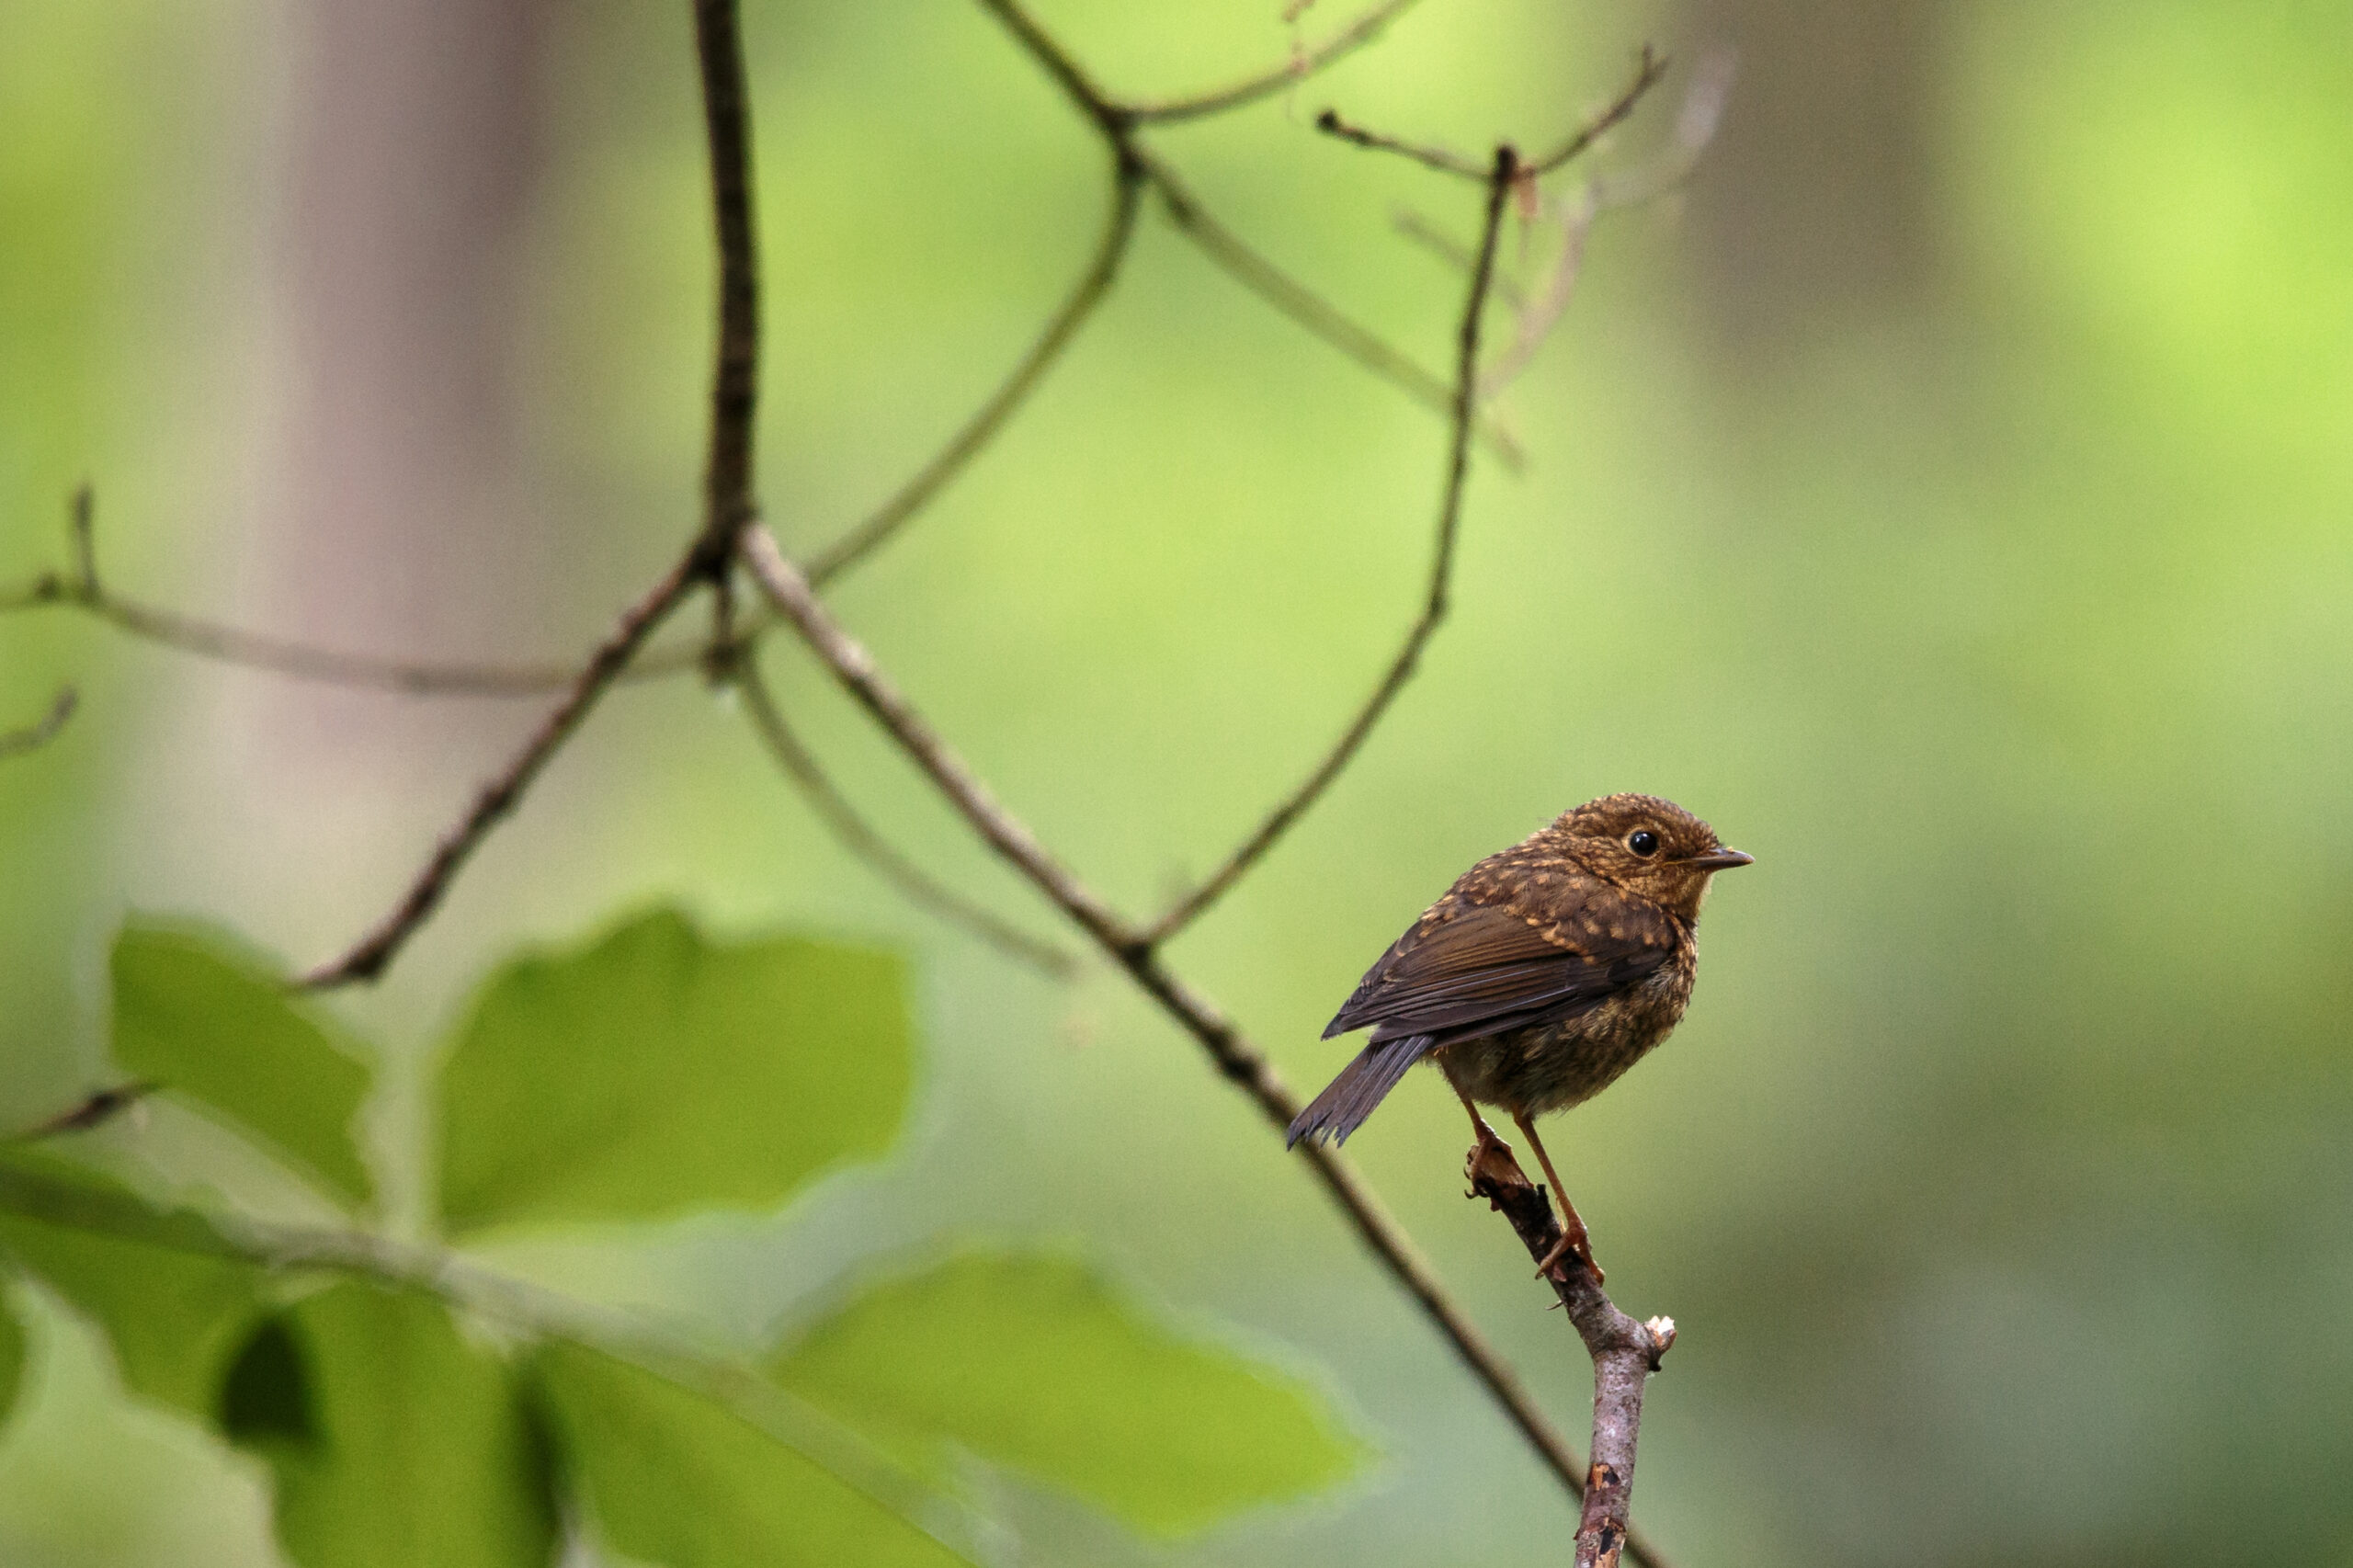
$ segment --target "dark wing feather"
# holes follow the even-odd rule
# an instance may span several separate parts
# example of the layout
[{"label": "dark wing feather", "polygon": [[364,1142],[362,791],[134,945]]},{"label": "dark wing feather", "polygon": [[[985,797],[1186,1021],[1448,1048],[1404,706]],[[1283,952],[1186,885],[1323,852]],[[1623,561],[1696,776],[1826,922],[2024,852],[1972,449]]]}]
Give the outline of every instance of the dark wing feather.
[{"label": "dark wing feather", "polygon": [[1410,1035],[1432,1035],[1434,1046],[1539,1022],[1562,1020],[1584,1013],[1660,968],[1673,951],[1673,934],[1664,918],[1629,920],[1621,907],[1617,931],[1577,919],[1539,925],[1507,906],[1456,903],[1434,911],[1407,933],[1375,964],[1325,1030],[1325,1038],[1371,1025],[1376,1041]]}]

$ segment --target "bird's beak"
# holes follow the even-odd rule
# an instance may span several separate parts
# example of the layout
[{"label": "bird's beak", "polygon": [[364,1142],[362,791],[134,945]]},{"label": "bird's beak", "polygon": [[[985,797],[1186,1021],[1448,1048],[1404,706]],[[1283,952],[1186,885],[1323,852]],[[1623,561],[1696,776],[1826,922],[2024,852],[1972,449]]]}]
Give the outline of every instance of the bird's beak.
[{"label": "bird's beak", "polygon": [[1685,866],[1711,871],[1750,865],[1754,863],[1754,857],[1735,849],[1720,848],[1706,854],[1691,857],[1680,862]]}]

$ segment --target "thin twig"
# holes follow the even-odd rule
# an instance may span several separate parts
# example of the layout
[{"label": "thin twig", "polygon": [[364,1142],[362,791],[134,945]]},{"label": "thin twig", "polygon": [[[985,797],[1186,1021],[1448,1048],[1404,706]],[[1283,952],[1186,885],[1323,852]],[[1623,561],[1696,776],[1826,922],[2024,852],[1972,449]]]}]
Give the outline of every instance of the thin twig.
[{"label": "thin twig", "polygon": [[1033,937],[929,876],[880,836],[838,789],[786,720],[756,661],[747,655],[736,663],[729,673],[755,731],[779,766],[846,849],[915,904],[990,944],[1003,953],[1060,980],[1075,972],[1077,960],[1058,946]]},{"label": "thin twig", "polygon": [[161,1087],[157,1083],[142,1080],[115,1085],[88,1093],[82,1100],[24,1131],[6,1137],[5,1142],[31,1142],[57,1136],[90,1131],[116,1119]]},{"label": "thin twig", "polygon": [[[54,606],[79,609],[132,637],[217,662],[305,680],[409,695],[509,699],[539,696],[565,687],[577,676],[576,666],[548,665],[502,665],[415,662],[334,650],[199,619],[51,574],[0,593],[0,614]],[[645,660],[631,671],[631,679],[653,678],[691,666],[695,653],[679,648]]]},{"label": "thin twig", "polygon": [[1165,941],[1194,920],[1246,873],[1325,791],[1352,759],[1413,675],[1427,644],[1445,617],[1477,403],[1479,344],[1503,220],[1518,167],[1508,147],[1498,149],[1489,177],[1486,206],[1464,310],[1459,324],[1449,442],[1437,518],[1431,566],[1422,607],[1377,686],[1324,757],[1218,869],[1165,914],[1147,933],[1154,942]]},{"label": "thin twig", "polygon": [[1313,123],[1317,131],[1362,148],[1395,153],[1443,173],[1483,182],[1488,177],[1488,171],[1478,164],[1445,149],[1413,143],[1346,121],[1336,109],[1327,108],[1319,114]]},{"label": "thin twig", "polygon": [[772,1381],[755,1363],[623,1309],[597,1306],[482,1267],[453,1252],[357,1230],[272,1224],[239,1215],[159,1210],[129,1193],[0,1159],[0,1211],[33,1223],[165,1252],[246,1265],[270,1276],[311,1270],[424,1293],[455,1308],[495,1322],[530,1340],[562,1343],[620,1361],[702,1400],[810,1462],[937,1543],[959,1562],[970,1562],[962,1548],[936,1528],[941,1509],[977,1540],[977,1516],[969,1504],[929,1485],[865,1437]]},{"label": "thin twig", "polygon": [[[1226,272],[1296,322],[1370,370],[1441,413],[1449,406],[1447,385],[1253,250],[1209,213],[1168,165],[1143,148],[1136,137],[1141,116],[1107,95],[1079,64],[1013,0],[979,0],[1043,69],[1124,164],[1134,165],[1156,189],[1176,226]],[[1515,471],[1524,460],[1519,447],[1507,434],[1483,421],[1479,435]]]},{"label": "thin twig", "polygon": [[[101,583],[97,558],[94,493],[86,483],[76,490],[70,506],[69,541],[72,566],[69,574],[48,573],[0,592],[0,615],[58,606],[82,610],[133,637],[213,660],[295,677],[350,687],[381,688],[407,694],[509,697],[535,695],[567,687],[577,671],[570,665],[491,665],[417,662],[346,653],[221,625],[119,596]],[[666,673],[648,662],[647,675]]]},{"label": "thin twig", "polygon": [[1628,118],[1651,89],[1662,79],[1670,62],[1645,41],[1639,52],[1636,70],[1627,87],[1598,114],[1587,121],[1557,150],[1527,165],[1527,177],[1542,177],[1580,155],[1605,133]]},{"label": "thin twig", "polygon": [[[1590,1267],[1570,1255],[1546,1276],[1592,1358],[1595,1379],[1593,1440],[1575,1545],[1575,1568],[1616,1568],[1621,1551],[1656,1566],[1658,1553],[1631,1528],[1630,1515],[1637,1439],[1646,1380],[1676,1340],[1676,1328],[1670,1317],[1638,1323],[1614,1305]],[[1563,1232],[1544,1190],[1527,1177],[1506,1144],[1485,1138],[1471,1149],[1466,1171],[1472,1198],[1484,1198],[1506,1217],[1536,1262],[1552,1256]]]},{"label": "thin twig", "polygon": [[1240,108],[1289,88],[1375,40],[1388,25],[1414,5],[1416,0],[1384,0],[1320,44],[1296,51],[1293,58],[1282,65],[1222,87],[1182,97],[1156,100],[1123,100],[1120,106],[1131,119],[1138,123],[1170,123],[1207,117]]},{"label": "thin twig", "polygon": [[1015,0],[977,0],[1012,33],[1019,45],[1045,69],[1066,97],[1117,147],[1130,147],[1135,114],[1118,104],[1089,75]]},{"label": "thin twig", "polygon": [[67,686],[60,689],[46,713],[33,723],[0,734],[0,758],[6,758],[39,749],[51,742],[62,732],[78,707],[78,696],[74,687]]},{"label": "thin twig", "polygon": [[[1453,393],[1449,385],[1356,323],[1247,245],[1208,211],[1165,165],[1152,159],[1147,168],[1172,221],[1211,261],[1287,316],[1369,370],[1440,413],[1450,410]],[[1515,472],[1523,465],[1525,454],[1516,440],[1489,421],[1481,420],[1474,428],[1495,455]]]},{"label": "thin twig", "polygon": [[[1151,942],[1043,847],[1026,825],[1004,807],[880,669],[869,652],[839,624],[763,528],[745,535],[743,558],[754,579],[852,698],[863,706],[982,838],[1052,902],[1206,1051],[1218,1071],[1244,1090],[1275,1128],[1287,1127],[1301,1106],[1263,1054],[1217,1007],[1166,968]],[[1586,1467],[1537,1406],[1516,1373],[1472,1323],[1406,1234],[1339,1153],[1319,1144],[1302,1147],[1302,1155],[1386,1269],[1404,1287],[1544,1462],[1573,1494],[1583,1496]],[[1651,1568],[1665,1568],[1655,1554],[1646,1554]]]},{"label": "thin twig", "polygon": [[[1420,214],[1400,207],[1392,212],[1392,224],[1401,235],[1418,244],[1467,277],[1476,263],[1475,254]],[[1526,296],[1516,281],[1499,268],[1490,285],[1494,296],[1514,311],[1525,310],[1527,303]]]},{"label": "thin twig", "polygon": [[1600,181],[1590,181],[1574,200],[1563,202],[1560,251],[1541,297],[1519,308],[1513,341],[1480,374],[1479,389],[1482,399],[1493,398],[1523,373],[1548,335],[1565,313],[1578,279],[1592,226],[1601,210]]},{"label": "thin twig", "polygon": [[809,577],[821,588],[881,546],[933,499],[995,435],[1038,385],[1109,290],[1134,234],[1143,171],[1131,159],[1115,150],[1107,223],[1088,267],[1018,364],[944,448],[871,515],[810,560]]},{"label": "thin twig", "polygon": [[399,903],[347,952],[304,974],[298,983],[304,989],[324,989],[379,978],[403,946],[438,908],[453,880],[493,829],[512,812],[524,792],[614,682],[652,631],[699,585],[696,551],[689,551],[643,598],[631,608],[575,677],[572,686],[506,767],[482,787],[467,814],[442,839]]}]

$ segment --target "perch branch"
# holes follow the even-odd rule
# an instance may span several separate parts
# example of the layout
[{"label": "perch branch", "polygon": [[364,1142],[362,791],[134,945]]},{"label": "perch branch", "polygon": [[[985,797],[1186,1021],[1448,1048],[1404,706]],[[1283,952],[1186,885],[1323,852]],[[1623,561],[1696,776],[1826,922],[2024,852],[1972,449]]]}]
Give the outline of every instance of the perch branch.
[{"label": "perch branch", "polygon": [[1490,173],[1483,221],[1458,335],[1449,438],[1437,519],[1431,567],[1422,606],[1379,683],[1325,756],[1216,871],[1178,902],[1149,929],[1154,942],[1165,941],[1199,916],[1246,873],[1323,794],[1347,766],[1413,675],[1427,644],[1445,617],[1477,406],[1479,346],[1503,219],[1518,165],[1507,146],[1497,150]]},{"label": "perch branch", "polygon": [[[1658,1554],[1631,1529],[1630,1515],[1638,1435],[1646,1380],[1676,1340],[1673,1320],[1660,1316],[1641,1324],[1615,1306],[1590,1267],[1571,1255],[1546,1276],[1586,1348],[1594,1366],[1595,1395],[1591,1462],[1586,1475],[1574,1559],[1576,1568],[1616,1568],[1622,1551],[1656,1565]],[[1506,1217],[1534,1261],[1543,1262],[1562,1238],[1561,1225],[1543,1189],[1527,1177],[1507,1146],[1491,1137],[1472,1145],[1466,1169],[1472,1198],[1483,1198]]]},{"label": "perch branch", "polygon": [[916,905],[990,944],[1007,956],[1059,979],[1067,979],[1077,969],[1074,958],[1059,947],[1027,933],[932,878],[881,838],[838,789],[786,720],[755,660],[745,654],[729,672],[755,731],[779,768],[797,788],[843,847]]}]

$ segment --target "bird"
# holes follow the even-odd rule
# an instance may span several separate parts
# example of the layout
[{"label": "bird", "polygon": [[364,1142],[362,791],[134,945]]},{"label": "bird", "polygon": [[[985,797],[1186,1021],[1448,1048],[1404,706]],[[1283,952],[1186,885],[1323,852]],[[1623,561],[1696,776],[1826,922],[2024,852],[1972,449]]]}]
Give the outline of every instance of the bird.
[{"label": "bird", "polygon": [[1381,956],[1324,1031],[1325,1040],[1371,1026],[1369,1043],[1289,1125],[1287,1148],[1308,1139],[1344,1142],[1417,1062],[1435,1062],[1469,1113],[1481,1146],[1499,1142],[1478,1109],[1482,1103],[1506,1109],[1538,1154],[1562,1214],[1563,1233],[1538,1266],[1548,1276],[1572,1253],[1599,1278],[1588,1236],[1531,1119],[1580,1104],[1601,1092],[1670,1033],[1685,1014],[1696,976],[1695,928],[1715,872],[1754,863],[1751,855],[1724,846],[1709,824],[1677,804],[1652,795],[1619,792],[1577,805],[1522,841],[1473,865]]}]

